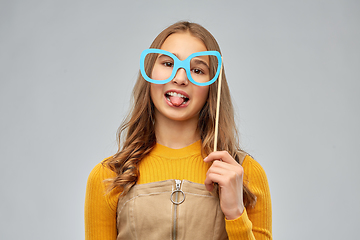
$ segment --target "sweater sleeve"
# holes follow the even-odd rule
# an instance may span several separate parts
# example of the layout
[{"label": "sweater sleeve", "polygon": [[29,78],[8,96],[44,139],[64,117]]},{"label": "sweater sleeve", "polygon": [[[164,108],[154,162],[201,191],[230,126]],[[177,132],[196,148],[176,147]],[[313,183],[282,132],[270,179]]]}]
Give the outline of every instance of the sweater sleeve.
[{"label": "sweater sleeve", "polygon": [[113,192],[107,193],[105,188],[104,180],[116,176],[112,171],[106,168],[100,163],[91,171],[87,183],[85,201],[85,207],[84,211],[85,215],[85,240],[115,240],[117,236],[116,221],[116,209],[118,196],[119,195]]},{"label": "sweater sleeve", "polygon": [[249,156],[246,156],[243,163],[244,173],[244,181],[246,181],[251,191],[256,195],[257,199],[255,207],[250,207],[244,210],[243,214],[238,219],[232,220],[226,220],[226,230],[230,240],[246,239],[251,240],[272,240],[272,216],[270,192],[266,174],[262,167],[253,159]]}]

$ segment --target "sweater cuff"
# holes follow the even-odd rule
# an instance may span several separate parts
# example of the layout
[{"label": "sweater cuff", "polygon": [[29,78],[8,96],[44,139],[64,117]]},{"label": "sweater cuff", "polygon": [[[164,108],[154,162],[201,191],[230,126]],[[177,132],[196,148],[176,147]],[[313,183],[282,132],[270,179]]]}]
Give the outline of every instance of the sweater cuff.
[{"label": "sweater cuff", "polygon": [[232,220],[228,220],[225,218],[226,229],[229,239],[234,240],[249,239],[249,236],[253,236],[252,229],[252,223],[249,219],[245,208],[244,207],[244,211],[240,217],[236,219]]}]

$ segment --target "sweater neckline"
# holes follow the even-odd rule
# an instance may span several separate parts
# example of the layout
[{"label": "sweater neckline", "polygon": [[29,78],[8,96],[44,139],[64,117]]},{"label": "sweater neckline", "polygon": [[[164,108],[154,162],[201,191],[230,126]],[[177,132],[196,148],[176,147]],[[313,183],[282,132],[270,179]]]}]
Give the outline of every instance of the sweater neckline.
[{"label": "sweater neckline", "polygon": [[172,158],[181,158],[188,157],[193,155],[200,154],[201,156],[201,140],[198,140],[192,144],[183,148],[177,149],[170,148],[165,146],[158,143],[157,142],[155,146],[153,149],[150,153],[150,155],[156,155],[161,157]]}]

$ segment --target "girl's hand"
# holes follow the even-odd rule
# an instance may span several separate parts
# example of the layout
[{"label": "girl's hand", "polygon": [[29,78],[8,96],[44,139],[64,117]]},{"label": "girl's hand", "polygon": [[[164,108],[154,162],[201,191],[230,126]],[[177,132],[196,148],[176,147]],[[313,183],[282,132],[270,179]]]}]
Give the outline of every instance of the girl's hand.
[{"label": "girl's hand", "polygon": [[211,192],[214,187],[213,183],[218,183],[219,187],[220,197],[220,205],[223,212],[227,220],[233,220],[237,218],[242,214],[244,210],[243,197],[243,169],[241,165],[235,161],[235,159],[226,151],[217,151],[209,154],[204,160],[206,162],[212,162],[212,166],[208,169],[207,176],[205,182],[206,189]]}]

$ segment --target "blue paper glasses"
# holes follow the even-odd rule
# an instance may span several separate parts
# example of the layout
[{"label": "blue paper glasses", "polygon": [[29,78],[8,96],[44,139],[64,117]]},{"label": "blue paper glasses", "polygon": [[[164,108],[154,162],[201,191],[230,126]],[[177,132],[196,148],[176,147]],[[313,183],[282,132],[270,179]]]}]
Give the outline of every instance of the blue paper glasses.
[{"label": "blue paper glasses", "polygon": [[[182,61],[178,59],[175,55],[167,51],[159,49],[147,49],[142,52],[140,59],[140,70],[143,78],[149,82],[156,84],[164,84],[170,82],[175,76],[179,68],[185,69],[189,81],[198,86],[206,86],[215,82],[219,75],[222,64],[222,59],[220,53],[217,51],[209,51],[197,52],[192,54]],[[145,69],[145,67],[154,62],[153,69]]]}]

